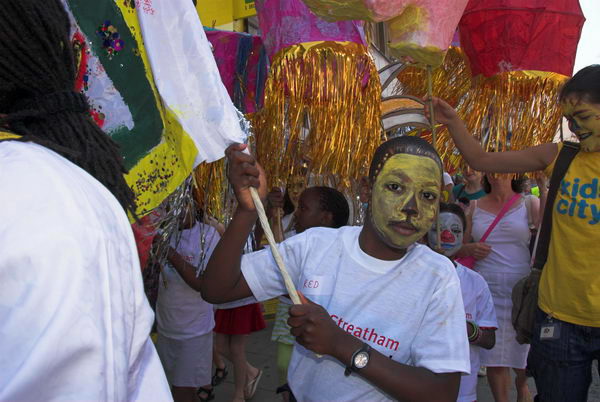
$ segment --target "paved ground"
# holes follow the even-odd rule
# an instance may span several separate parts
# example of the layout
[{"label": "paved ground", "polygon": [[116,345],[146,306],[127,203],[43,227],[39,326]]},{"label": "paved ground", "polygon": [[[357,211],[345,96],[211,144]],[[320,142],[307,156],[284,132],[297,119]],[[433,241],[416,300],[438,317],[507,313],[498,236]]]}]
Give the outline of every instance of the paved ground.
[{"label": "paved ground", "polygon": [[[264,373],[253,401],[260,402],[279,402],[282,400],[274,393],[277,386],[277,378],[275,349],[270,339],[272,322],[268,322],[268,327],[264,330],[250,335],[247,351],[248,360],[255,366],[264,370]],[[216,388],[216,395],[215,402],[230,402],[233,394],[233,376],[231,371],[226,381]],[[480,377],[478,385],[478,402],[493,402],[493,398],[485,377]],[[594,370],[594,382],[590,391],[589,398],[589,402],[600,402],[600,383],[597,370]],[[531,378],[529,383],[533,396],[535,393],[535,386]],[[516,401],[516,394],[513,390],[511,394],[511,401]]]}]

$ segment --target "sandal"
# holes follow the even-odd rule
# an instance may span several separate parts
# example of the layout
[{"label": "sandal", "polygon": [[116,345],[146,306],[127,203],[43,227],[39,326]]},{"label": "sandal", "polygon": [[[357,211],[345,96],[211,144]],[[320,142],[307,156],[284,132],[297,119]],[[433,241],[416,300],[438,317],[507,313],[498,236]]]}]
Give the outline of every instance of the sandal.
[{"label": "sandal", "polygon": [[[202,402],[207,402],[213,400],[215,397],[213,388],[209,389],[202,387],[201,387],[197,389],[197,393],[198,399]],[[203,394],[205,395],[207,396],[203,396]]]},{"label": "sandal", "polygon": [[211,382],[212,386],[217,386],[223,382],[226,378],[228,374],[227,366],[222,367],[224,368],[216,368],[215,373],[212,378]]},{"label": "sandal", "polygon": [[256,392],[258,384],[260,380],[263,373],[263,371],[259,369],[257,375],[251,381],[247,382],[245,389],[244,395],[246,400],[252,399]]}]

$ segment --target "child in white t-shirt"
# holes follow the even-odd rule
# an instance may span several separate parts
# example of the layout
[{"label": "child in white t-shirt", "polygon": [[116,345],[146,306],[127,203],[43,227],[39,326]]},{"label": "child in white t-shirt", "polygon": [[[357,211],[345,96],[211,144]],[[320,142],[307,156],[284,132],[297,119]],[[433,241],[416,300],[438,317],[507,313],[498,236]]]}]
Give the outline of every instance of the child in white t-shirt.
[{"label": "child in white t-shirt", "polygon": [[[291,391],[298,401],[381,401],[396,400],[427,401],[456,401],[461,373],[469,373],[470,369],[464,313],[459,281],[453,265],[448,259],[415,242],[425,235],[437,217],[442,184],[442,164],[433,147],[422,139],[408,136],[395,138],[382,144],[375,153],[368,178],[362,182],[362,191],[370,201],[364,227],[312,228],[281,243],[279,248],[292,280],[308,300],[304,304],[291,306],[289,323],[296,340],[288,374]],[[248,186],[255,186],[263,199],[267,193],[264,173],[254,158],[244,152],[245,145],[235,144],[226,150],[229,161],[229,177],[238,201],[238,207],[226,231],[209,261],[202,286],[203,297],[216,304],[253,296],[259,301],[288,293],[269,249],[242,256],[243,245],[257,218]]]},{"label": "child in white t-shirt", "polygon": [[[349,205],[343,194],[334,188],[319,186],[306,188],[300,195],[294,217],[295,225],[293,233],[285,239],[314,227],[323,227],[338,228],[347,225],[349,217]],[[280,387],[276,391],[282,395],[282,401],[289,401],[289,394],[287,382],[287,374],[295,340],[290,332],[290,328],[287,322],[289,318],[289,307],[293,304],[288,296],[281,296],[279,300],[271,340],[277,343],[277,361]]]},{"label": "child in white t-shirt", "polygon": [[[454,261],[460,282],[467,323],[467,334],[470,346],[471,373],[462,377],[457,402],[472,402],[477,400],[477,374],[480,367],[480,352],[482,348],[491,349],[495,346],[495,332],[497,328],[497,323],[492,296],[485,280],[480,274]],[[441,203],[439,218],[440,237],[440,253],[452,259],[455,254],[462,247],[464,230],[466,223],[466,217],[461,207],[455,204],[449,204]],[[436,250],[438,240],[436,226],[428,234],[428,244]]]},{"label": "child in white t-shirt", "polygon": [[167,263],[162,269],[157,302],[156,315],[158,335],[156,347],[170,384],[175,401],[210,400],[213,394],[211,381],[214,317],[212,305],[204,301],[198,289],[203,278],[197,274],[203,270],[220,237],[216,230],[211,226],[201,223],[190,210],[182,220],[182,230],[172,238]]}]

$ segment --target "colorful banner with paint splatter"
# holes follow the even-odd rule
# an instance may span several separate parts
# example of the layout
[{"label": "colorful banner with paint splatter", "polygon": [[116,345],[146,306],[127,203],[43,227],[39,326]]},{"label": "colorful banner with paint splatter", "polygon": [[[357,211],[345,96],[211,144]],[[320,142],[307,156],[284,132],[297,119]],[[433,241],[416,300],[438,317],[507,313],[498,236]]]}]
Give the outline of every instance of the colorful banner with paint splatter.
[{"label": "colorful banner with paint splatter", "polygon": [[136,193],[139,216],[144,215],[157,206],[182,183],[196,165],[206,160],[213,161],[222,157],[224,149],[229,142],[243,140],[243,134],[237,125],[237,115],[219,78],[219,74],[206,37],[191,1],[185,0],[172,0],[167,3],[153,0],[64,0],[73,22],[73,45],[77,53],[79,65],[78,87],[89,99],[94,120],[120,145],[125,164],[129,171],[126,179]]}]

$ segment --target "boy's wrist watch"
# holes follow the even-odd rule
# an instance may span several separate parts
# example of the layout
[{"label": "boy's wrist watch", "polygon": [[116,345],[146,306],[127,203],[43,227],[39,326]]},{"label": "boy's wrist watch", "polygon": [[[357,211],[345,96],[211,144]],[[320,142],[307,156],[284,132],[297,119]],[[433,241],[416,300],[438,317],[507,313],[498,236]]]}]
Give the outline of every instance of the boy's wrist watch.
[{"label": "boy's wrist watch", "polygon": [[346,368],[345,373],[344,371],[345,376],[349,376],[352,372],[356,372],[366,367],[369,361],[370,357],[370,352],[371,348],[368,344],[364,343],[359,349],[354,352],[351,358],[351,363]]}]

